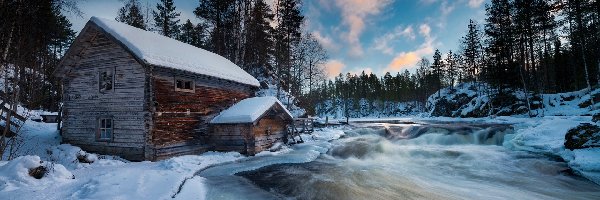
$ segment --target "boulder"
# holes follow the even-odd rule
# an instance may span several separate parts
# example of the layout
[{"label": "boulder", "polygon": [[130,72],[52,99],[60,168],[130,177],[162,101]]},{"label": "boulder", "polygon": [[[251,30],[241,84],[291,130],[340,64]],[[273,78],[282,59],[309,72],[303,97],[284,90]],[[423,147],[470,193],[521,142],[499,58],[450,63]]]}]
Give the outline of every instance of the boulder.
[{"label": "boulder", "polygon": [[565,148],[572,150],[575,149],[579,149],[596,147],[600,147],[600,127],[589,123],[583,123],[578,126],[568,131],[565,136]]}]

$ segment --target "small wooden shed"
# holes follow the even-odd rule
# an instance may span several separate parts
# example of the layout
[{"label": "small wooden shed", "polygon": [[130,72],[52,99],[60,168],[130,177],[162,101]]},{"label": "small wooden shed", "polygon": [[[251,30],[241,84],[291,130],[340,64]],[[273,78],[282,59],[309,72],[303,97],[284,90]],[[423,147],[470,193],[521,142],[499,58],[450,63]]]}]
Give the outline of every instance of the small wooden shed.
[{"label": "small wooden shed", "polygon": [[218,114],[240,100],[253,96],[260,84],[255,78],[225,58],[210,52],[161,35],[140,29],[109,19],[92,17],[82,30],[61,61],[55,75],[61,79],[63,84],[62,136],[64,142],[78,146],[87,151],[105,154],[117,155],[130,160],[157,160],[179,155],[200,153],[214,149],[215,145],[210,143],[209,122]]},{"label": "small wooden shed", "polygon": [[251,155],[267,149],[277,142],[283,142],[287,137],[287,125],[293,122],[293,118],[289,111],[274,97],[255,97],[243,100],[222,112],[210,122],[212,131],[211,143],[215,143],[217,151],[236,151],[244,154]]}]

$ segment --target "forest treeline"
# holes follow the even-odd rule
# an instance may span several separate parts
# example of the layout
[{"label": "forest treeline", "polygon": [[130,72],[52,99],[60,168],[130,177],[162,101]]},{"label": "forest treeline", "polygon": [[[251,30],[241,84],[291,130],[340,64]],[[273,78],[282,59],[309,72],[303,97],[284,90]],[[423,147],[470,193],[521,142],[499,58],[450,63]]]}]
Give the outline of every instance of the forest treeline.
[{"label": "forest treeline", "polygon": [[342,106],[345,111],[362,109],[359,102],[368,100],[371,107],[388,102],[420,102],[422,106],[428,97],[443,87],[451,87],[459,83],[476,81],[489,83],[492,87],[490,95],[500,95],[514,89],[525,91],[528,97],[535,94],[565,92],[595,87],[600,83],[600,1],[596,0],[493,0],[485,6],[486,18],[482,25],[471,19],[464,36],[460,38],[460,48],[446,53],[436,50],[431,61],[424,57],[417,63],[416,70],[412,73],[407,70],[394,74],[387,73],[382,77],[378,77],[374,74],[340,74],[335,79],[322,82],[316,90],[309,95],[314,102],[318,102],[316,111],[312,108],[313,113],[331,112],[323,108],[330,108],[332,103]]},{"label": "forest treeline", "polygon": [[[161,0],[154,5],[143,4],[138,0],[124,0],[122,7],[115,11],[116,20],[139,28],[157,33],[221,55],[238,65],[251,74],[265,81],[263,86],[273,85],[277,87],[278,92],[299,96],[308,93],[325,78],[323,65],[327,58],[327,53],[314,37],[304,29],[304,17],[302,13],[300,0],[278,0],[275,5],[269,5],[263,0],[199,0],[194,12],[196,19],[183,19],[173,0]],[[82,16],[82,12],[78,9],[76,0],[47,0],[36,3],[19,0],[0,0],[0,55],[1,77],[7,77],[2,89],[5,99],[11,99],[33,109],[41,108],[55,111],[59,109],[61,98],[59,81],[52,76],[61,58],[77,35],[66,15]]]}]

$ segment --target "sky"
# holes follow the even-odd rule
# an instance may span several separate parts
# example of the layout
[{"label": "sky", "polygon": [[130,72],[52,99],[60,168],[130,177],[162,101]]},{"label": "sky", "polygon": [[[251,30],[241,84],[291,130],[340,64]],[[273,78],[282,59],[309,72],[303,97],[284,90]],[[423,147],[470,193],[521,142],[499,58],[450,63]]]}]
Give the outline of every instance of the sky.
[{"label": "sky", "polygon": [[[336,76],[340,73],[359,73],[363,71],[381,76],[387,72],[395,73],[406,70],[413,71],[417,62],[422,57],[431,58],[436,48],[443,52],[459,50],[459,39],[465,34],[470,18],[482,24],[485,18],[484,6],[488,0],[303,0],[302,10],[305,16],[305,32],[312,33],[328,52],[329,58],[324,66],[330,78]],[[115,19],[118,9],[124,5],[121,0],[84,0],[78,4],[84,16],[67,15],[73,24],[73,30],[80,31],[90,17],[94,16]],[[182,22],[189,19],[193,22],[199,22],[193,13],[198,4],[198,0],[175,0],[175,5],[181,14],[180,18]],[[158,0],[139,0],[144,4],[154,8]],[[266,0],[271,3],[277,0]]]}]

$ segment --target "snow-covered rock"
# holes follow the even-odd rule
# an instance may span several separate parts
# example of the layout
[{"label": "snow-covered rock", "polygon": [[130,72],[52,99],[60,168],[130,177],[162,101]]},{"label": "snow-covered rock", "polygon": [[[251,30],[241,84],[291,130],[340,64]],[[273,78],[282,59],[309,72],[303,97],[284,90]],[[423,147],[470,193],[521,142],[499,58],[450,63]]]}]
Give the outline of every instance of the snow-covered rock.
[{"label": "snow-covered rock", "polygon": [[[430,116],[459,117],[476,117],[499,116],[561,116],[590,115],[598,112],[600,105],[600,89],[589,91],[585,89],[579,91],[554,94],[532,94],[526,95],[522,90],[505,89],[503,93],[499,93],[488,85],[484,83],[463,83],[451,88],[444,88],[430,96],[427,101],[426,108]],[[595,106],[591,106],[591,99],[594,99]],[[527,107],[527,97],[530,103]],[[531,112],[527,113],[529,108],[531,108]]]}]

